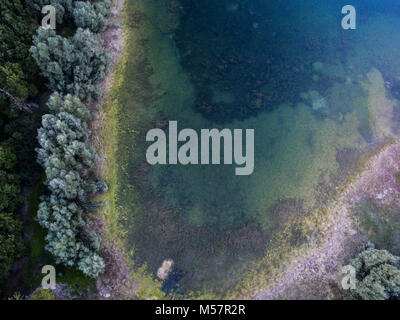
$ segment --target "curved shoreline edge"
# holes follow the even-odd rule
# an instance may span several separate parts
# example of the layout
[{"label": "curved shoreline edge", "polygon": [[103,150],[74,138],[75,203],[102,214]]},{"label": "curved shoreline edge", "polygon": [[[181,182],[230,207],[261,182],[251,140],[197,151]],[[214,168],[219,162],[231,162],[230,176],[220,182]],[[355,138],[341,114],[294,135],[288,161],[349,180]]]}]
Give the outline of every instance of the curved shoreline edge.
[{"label": "curved shoreline edge", "polygon": [[[99,211],[95,228],[99,229],[103,239],[100,253],[106,264],[106,272],[98,278],[96,284],[100,299],[122,299],[126,300],[142,298],[147,299],[157,299],[165,297],[160,289],[162,284],[146,271],[146,267],[135,265],[132,258],[133,252],[128,249],[126,232],[124,228],[128,218],[120,204],[121,198],[121,193],[135,194],[134,190],[126,190],[121,187],[120,181],[126,178],[126,168],[122,167],[124,162],[122,158],[126,153],[119,142],[123,133],[135,129],[121,128],[120,121],[127,117],[123,109],[125,98],[119,95],[119,88],[125,85],[125,75],[129,70],[129,65],[134,64],[129,53],[135,46],[135,29],[129,25],[129,16],[135,13],[135,4],[124,0],[114,0],[114,5],[110,22],[119,25],[119,29],[111,28],[103,36],[107,49],[112,51],[112,64],[108,75],[99,85],[105,92],[102,100],[97,105],[103,106],[100,110],[98,117],[93,123],[94,129],[94,136],[93,141],[99,152],[100,160],[97,165],[96,169],[109,186],[109,191],[99,197],[104,206]],[[136,208],[140,205],[133,195]]]},{"label": "curved shoreline edge", "polygon": [[327,288],[331,285],[340,283],[342,276],[342,266],[346,265],[356,251],[359,243],[366,240],[358,236],[359,221],[353,212],[359,202],[366,199],[374,199],[385,205],[392,205],[400,195],[400,189],[394,174],[400,170],[400,140],[390,139],[377,153],[373,155],[362,165],[359,173],[351,178],[329,210],[323,227],[324,239],[321,243],[316,243],[299,251],[286,269],[274,278],[271,285],[266,288],[255,293],[251,298],[260,300],[269,299],[299,299],[298,293],[302,292],[308,296],[302,298],[320,298],[324,296],[329,299],[335,298],[334,293]]},{"label": "curved shoreline edge", "polygon": [[[270,285],[252,294],[242,296],[240,298],[269,299],[295,298],[299,290],[308,293],[310,298],[320,295],[331,280],[337,282],[340,275],[340,268],[346,261],[355,245],[353,241],[357,226],[351,214],[352,207],[360,199],[358,195],[371,196],[382,193],[395,183],[393,172],[399,169],[400,165],[393,155],[400,152],[400,141],[394,141],[384,146],[363,165],[358,174],[350,179],[334,203],[321,218],[323,222],[319,233],[324,232],[323,237],[287,256],[287,263],[284,271],[277,269],[271,270]],[[123,241],[124,234],[119,233],[119,218],[117,198],[113,200],[113,195],[104,195],[106,210],[101,210],[104,239],[102,247],[102,254],[109,267],[105,275],[98,280],[97,285],[101,297],[106,299],[110,297],[115,298],[136,299],[139,286],[133,279],[130,268],[132,262],[127,260],[127,256],[132,253],[123,253],[124,249]],[[107,120],[103,111],[100,111],[99,117],[93,124],[95,132],[100,131],[94,138],[94,144],[98,147],[101,158],[97,168],[107,182],[117,181],[122,172],[118,172],[117,168],[104,165],[108,161],[113,161],[112,155],[117,155],[118,143],[118,137],[122,129],[116,126],[122,110],[107,110]],[[109,33],[110,38],[106,38],[108,30],[104,35],[105,43],[108,50],[117,50],[112,52],[113,60],[110,72],[100,86],[103,90],[108,91],[99,105],[118,103],[120,98],[110,94],[110,89],[113,85],[117,86],[121,85],[117,76],[129,60],[124,61],[123,54],[126,42],[124,35],[126,30],[110,28]],[[121,6],[111,15],[121,22],[124,3],[122,0],[116,0]],[[117,196],[117,192],[112,189],[119,187],[110,182],[110,193]],[[388,162],[389,167],[385,167],[386,156],[392,160]],[[366,184],[375,187],[370,190],[366,190]],[[104,145],[99,141],[102,139],[108,141]],[[102,130],[105,124],[108,128],[107,132]],[[158,296],[149,294],[149,298]]]}]

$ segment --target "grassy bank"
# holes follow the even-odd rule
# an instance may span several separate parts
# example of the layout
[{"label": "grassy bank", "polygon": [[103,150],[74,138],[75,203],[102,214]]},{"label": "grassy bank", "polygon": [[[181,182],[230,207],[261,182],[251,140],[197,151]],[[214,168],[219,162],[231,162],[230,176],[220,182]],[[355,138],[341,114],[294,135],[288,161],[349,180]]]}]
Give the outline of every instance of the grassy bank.
[{"label": "grassy bank", "polygon": [[130,183],[133,161],[139,152],[138,134],[139,122],[142,118],[137,97],[130,94],[142,89],[134,77],[143,77],[141,68],[145,54],[138,43],[141,39],[140,29],[136,28],[135,21],[131,18],[136,16],[140,20],[138,2],[125,1],[123,12],[124,48],[119,62],[115,69],[111,83],[111,88],[108,92],[103,110],[104,114],[100,135],[102,142],[102,153],[104,157],[104,163],[101,174],[109,186],[109,191],[102,196],[102,200],[105,204],[103,212],[106,225],[105,241],[110,240],[116,241],[126,256],[126,262],[130,264],[133,280],[139,284],[139,288],[136,293],[139,298],[162,298],[163,294],[160,289],[161,285],[147,270],[146,265],[134,265],[131,258],[135,251],[134,244],[129,242],[127,226],[135,225],[134,216],[142,214],[141,199],[139,192]]}]

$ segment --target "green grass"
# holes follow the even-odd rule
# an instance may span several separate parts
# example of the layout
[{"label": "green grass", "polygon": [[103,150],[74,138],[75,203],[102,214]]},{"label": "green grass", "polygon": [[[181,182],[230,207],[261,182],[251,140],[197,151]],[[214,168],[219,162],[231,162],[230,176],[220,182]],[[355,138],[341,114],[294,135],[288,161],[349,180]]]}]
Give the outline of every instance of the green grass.
[{"label": "green grass", "polygon": [[[105,205],[103,211],[107,228],[103,241],[114,240],[126,254],[127,258],[134,254],[134,245],[129,241],[126,226],[135,224],[134,217],[142,212],[141,200],[138,190],[134,189],[130,182],[129,174],[131,161],[135,158],[137,134],[135,127],[140,116],[132,109],[128,112],[122,107],[132,105],[129,93],[133,82],[130,76],[136,66],[131,57],[140,55],[135,44],[140,37],[137,30],[125,27],[125,38],[126,44],[119,63],[114,72],[111,89],[107,94],[104,109],[104,119],[101,130],[98,134],[102,139],[102,153],[107,155],[105,163],[102,169],[102,175],[109,187],[109,191],[102,196],[101,200]],[[161,288],[161,284],[147,269],[146,265],[137,265],[133,263],[133,259],[127,259],[127,262],[131,267],[133,280],[139,284],[139,288],[136,293],[139,298],[148,299],[159,299],[164,297]],[[134,15],[137,9],[135,3],[126,1],[124,5],[124,24],[129,20],[130,15]]]},{"label": "green grass", "polygon": [[395,173],[395,178],[398,184],[399,183],[400,185],[400,171],[399,171]]},{"label": "green grass", "polygon": [[362,231],[368,238],[371,241],[375,244],[378,249],[385,249],[397,255],[400,255],[400,248],[398,244],[398,239],[400,232],[400,214],[396,208],[392,208],[378,203],[371,199],[362,203],[356,211],[360,218]]}]

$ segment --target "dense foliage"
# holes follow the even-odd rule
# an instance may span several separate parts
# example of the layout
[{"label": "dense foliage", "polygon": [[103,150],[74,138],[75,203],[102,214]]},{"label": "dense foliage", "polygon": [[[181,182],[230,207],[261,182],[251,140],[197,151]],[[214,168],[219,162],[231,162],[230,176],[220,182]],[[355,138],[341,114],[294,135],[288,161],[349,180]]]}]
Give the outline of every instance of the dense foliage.
[{"label": "dense foliage", "polygon": [[36,11],[38,15],[41,14],[42,8],[46,5],[51,5],[55,7],[56,11],[56,19],[58,24],[62,24],[68,22],[74,22],[76,26],[84,29],[88,28],[93,32],[104,32],[108,24],[107,18],[111,5],[111,1],[97,2],[92,4],[88,1],[58,0],[25,0],[28,6]]},{"label": "dense foliage", "polygon": [[38,27],[30,52],[39,67],[41,74],[48,80],[48,88],[55,92],[49,100],[47,105],[50,112],[42,117],[42,126],[38,131],[38,140],[41,147],[37,150],[39,163],[46,171],[46,182],[51,194],[43,198],[40,204],[37,218],[40,224],[48,230],[46,249],[56,257],[57,262],[70,266],[75,266],[89,276],[94,278],[104,270],[104,260],[96,253],[100,245],[100,237],[87,227],[87,214],[91,206],[90,199],[94,194],[105,190],[106,186],[91,170],[96,160],[95,151],[88,142],[90,134],[87,123],[91,118],[91,113],[82,102],[92,98],[97,99],[100,94],[96,86],[97,82],[104,77],[107,65],[110,59],[97,32],[104,31],[108,25],[107,18],[111,2],[99,2],[92,4],[86,1],[56,0],[25,0],[30,7],[39,12],[44,5],[50,4],[56,7],[58,24],[74,22],[78,29],[72,37],[67,38],[60,35],[54,30]]},{"label": "dense foliage", "polygon": [[[32,36],[37,25],[35,19],[31,17],[30,13],[23,5],[22,0],[0,0],[0,88],[5,88],[12,94],[25,99],[30,96],[34,96],[37,92],[37,88],[33,83],[38,71],[29,54],[29,47],[31,46]],[[0,101],[0,107],[2,106]]]},{"label": "dense foliage", "polygon": [[[93,3],[84,1],[62,0],[0,0],[0,210],[0,282],[6,277],[15,259],[22,251],[22,224],[16,213],[21,204],[21,186],[29,186],[36,182],[41,174],[34,160],[34,150],[37,146],[36,133],[39,126],[38,139],[41,147],[38,151],[38,163],[45,169],[50,195],[44,198],[39,208],[38,219],[41,225],[48,229],[47,249],[55,255],[58,261],[70,266],[76,266],[86,274],[95,277],[104,269],[104,261],[96,254],[101,238],[87,228],[87,214],[91,206],[90,197],[95,193],[105,189],[105,184],[94,175],[90,169],[96,160],[95,152],[88,142],[89,132],[87,123],[92,115],[82,101],[100,96],[94,84],[103,77],[109,59],[100,37],[93,33],[106,30],[110,1]],[[50,113],[43,116],[38,111],[28,114],[20,111],[31,111],[30,106],[37,105],[25,101],[37,101],[44,95],[36,96],[43,87],[39,72],[47,79],[49,89],[60,93],[53,94],[48,104]],[[42,7],[49,4],[56,8],[58,26],[57,31],[41,29]],[[74,30],[73,24],[80,28],[71,38],[63,38],[60,34]]]},{"label": "dense foliage", "polygon": [[17,211],[22,204],[21,187],[33,184],[40,174],[39,169],[34,160],[34,149],[37,143],[35,139],[35,133],[41,116],[38,112],[28,115],[20,110],[29,111],[27,100],[32,100],[40,88],[37,84],[41,82],[38,73],[38,69],[29,53],[29,49],[32,43],[32,38],[37,27],[37,20],[24,5],[24,0],[0,0],[0,284],[2,284],[11,269],[16,258],[21,256],[23,248],[22,235],[22,223]]},{"label": "dense foliage", "polygon": [[57,91],[64,94],[72,94],[77,96],[82,100],[86,100],[90,97],[98,98],[99,94],[98,90],[95,85],[105,74],[106,67],[109,61],[109,56],[103,46],[103,42],[98,35],[94,34],[88,30],[78,29],[75,35],[71,38],[64,38],[60,36],[53,30],[40,27],[33,41],[34,44],[30,50],[41,71],[42,75],[49,80],[48,88],[53,91]]},{"label": "dense foliage", "polygon": [[37,141],[36,137],[41,118],[41,112],[37,111],[33,113],[28,113],[14,112],[13,116],[7,119],[7,121],[2,128],[2,134],[5,139],[2,144],[14,152],[17,156],[17,169],[22,185],[27,186],[31,186],[39,180],[43,173],[40,167],[35,160],[35,149],[37,146]]},{"label": "dense foliage", "polygon": [[[100,237],[87,227],[87,215],[91,206],[90,199],[92,195],[105,189],[105,184],[92,173],[91,169],[96,160],[95,152],[88,142],[89,132],[87,123],[92,115],[82,101],[100,96],[94,84],[103,77],[109,58],[98,35],[93,33],[104,31],[108,25],[107,21],[110,5],[109,1],[96,3],[68,0],[0,0],[0,274],[0,284],[7,276],[15,260],[22,252],[22,223],[16,213],[22,203],[21,188],[37,182],[42,173],[34,159],[35,153],[37,128],[43,123],[38,132],[39,147],[38,152],[38,163],[45,169],[50,195],[44,198],[39,208],[38,219],[41,225],[48,229],[47,248],[61,262],[68,266],[76,266],[86,274],[95,277],[104,269],[104,262],[96,252],[100,245]],[[58,31],[48,30],[39,27],[42,16],[41,9],[48,3],[56,7]],[[47,79],[49,89],[60,93],[53,94],[48,104],[50,113],[43,116],[37,109],[31,110],[40,99],[44,98],[42,81],[39,72]],[[76,27],[80,27],[72,38],[63,38],[60,34],[70,33]]]},{"label": "dense foliage", "polygon": [[51,196],[44,198],[40,205],[37,217],[40,224],[49,231],[46,239],[48,243],[46,249],[56,257],[58,263],[63,263],[68,266],[76,266],[88,276],[95,277],[104,270],[104,263],[101,257],[96,254],[100,244],[100,238],[95,234],[87,230],[87,224],[85,220],[85,214],[90,196],[98,192],[105,191],[105,184],[90,171],[96,160],[96,155],[94,150],[88,143],[90,133],[86,123],[91,119],[91,115],[87,108],[76,96],[68,95],[63,97],[58,93],[54,93],[49,100],[48,107],[53,112],[42,117],[42,126],[38,132],[38,140],[41,147],[38,151],[38,161],[45,169],[48,187],[51,192]]},{"label": "dense foliage", "polygon": [[72,12],[73,8],[73,0],[25,0],[27,6],[34,10],[39,15],[40,15],[43,7],[47,5],[51,5],[55,7],[56,11],[56,19],[58,24],[62,24],[64,21],[71,17]]},{"label": "dense foliage", "polygon": [[354,259],[350,263],[356,270],[357,281],[356,289],[351,291],[351,298],[365,300],[379,300],[400,299],[400,257],[394,256],[386,250],[376,250],[372,244],[368,244],[365,250],[364,250]]},{"label": "dense foliage", "polygon": [[37,289],[27,300],[45,300],[47,301],[52,300],[56,300],[56,296],[54,294],[51,290],[47,289],[39,288],[41,289]]},{"label": "dense foliage", "polygon": [[21,104],[27,99],[36,95],[39,90],[34,83],[34,79],[37,79],[38,70],[29,52],[36,25],[35,19],[31,17],[28,10],[24,7],[22,0],[11,1],[0,0],[0,124],[8,121],[9,114],[7,114],[10,108],[15,107],[16,100]]},{"label": "dense foliage", "polygon": [[87,28],[94,32],[102,32],[106,30],[108,26],[108,22],[107,18],[109,14],[109,10],[112,4],[108,1],[100,2],[92,4],[88,2],[79,1],[74,3],[73,15],[74,21],[77,26],[81,28]]},{"label": "dense foliage", "polygon": [[20,220],[15,217],[15,212],[21,204],[22,200],[20,194],[19,176],[16,173],[16,166],[17,160],[16,155],[9,150],[3,147],[0,147],[0,283],[6,278],[13,264],[14,260],[23,248],[22,237],[21,239],[22,224]]}]

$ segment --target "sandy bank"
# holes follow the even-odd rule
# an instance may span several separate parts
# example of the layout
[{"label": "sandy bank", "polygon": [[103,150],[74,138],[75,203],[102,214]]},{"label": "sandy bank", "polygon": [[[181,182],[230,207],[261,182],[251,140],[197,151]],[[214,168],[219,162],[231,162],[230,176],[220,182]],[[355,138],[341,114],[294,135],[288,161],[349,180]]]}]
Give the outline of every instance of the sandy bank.
[{"label": "sandy bank", "polygon": [[396,140],[385,147],[367,162],[364,170],[355,177],[352,183],[348,185],[331,208],[328,220],[323,229],[324,241],[319,244],[313,244],[303,249],[280,276],[275,279],[270,287],[260,291],[252,297],[256,299],[302,299],[335,298],[335,292],[340,294],[340,283],[342,276],[341,272],[342,266],[347,264],[357,245],[363,240],[357,233],[358,221],[353,216],[353,209],[361,201],[365,199],[374,199],[384,204],[393,204],[400,195],[400,189],[394,175],[400,169],[400,141]]}]

